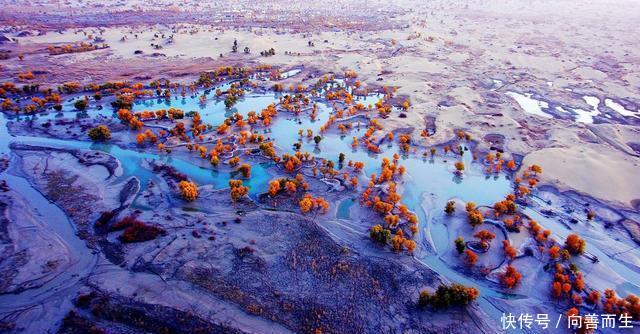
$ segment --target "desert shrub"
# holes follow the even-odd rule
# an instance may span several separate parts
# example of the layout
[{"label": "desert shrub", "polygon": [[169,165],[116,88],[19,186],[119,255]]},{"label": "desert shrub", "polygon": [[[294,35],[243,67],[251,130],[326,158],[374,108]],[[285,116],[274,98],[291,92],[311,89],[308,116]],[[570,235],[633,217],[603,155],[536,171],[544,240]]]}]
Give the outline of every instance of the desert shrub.
[{"label": "desert shrub", "polygon": [[101,227],[106,225],[115,215],[116,214],[112,211],[103,211],[95,223],[96,227]]},{"label": "desert shrub", "polygon": [[160,235],[164,235],[166,233],[164,229],[144,223],[139,221],[135,221],[131,226],[127,227],[119,238],[122,242],[126,243],[141,242],[152,240],[156,238]]},{"label": "desert shrub", "polygon": [[81,111],[86,109],[88,105],[88,101],[85,99],[79,99],[74,103],[74,107],[78,110],[82,110]]},{"label": "desert shrub", "polygon": [[136,215],[132,214],[126,216],[117,222],[110,226],[109,231],[117,231],[122,230],[133,225],[134,223],[139,222],[137,219]]}]

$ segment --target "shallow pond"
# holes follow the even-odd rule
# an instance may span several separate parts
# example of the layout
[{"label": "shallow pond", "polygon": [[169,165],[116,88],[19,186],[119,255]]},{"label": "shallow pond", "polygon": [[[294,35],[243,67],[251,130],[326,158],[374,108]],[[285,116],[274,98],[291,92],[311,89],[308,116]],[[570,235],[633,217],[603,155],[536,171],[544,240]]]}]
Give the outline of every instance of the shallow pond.
[{"label": "shallow pond", "polygon": [[520,94],[520,93],[510,91],[505,94],[514,99],[525,112],[531,114],[548,118],[552,118],[554,116],[542,110],[549,108],[549,104],[546,102],[541,100],[537,100],[533,98],[531,93]]},{"label": "shallow pond", "polygon": [[[547,118],[560,117],[565,118],[563,114],[569,115],[575,122],[587,124],[593,124],[596,117],[611,119],[614,115],[608,111],[611,110],[623,117],[626,121],[631,121],[635,118],[640,118],[640,110],[635,112],[627,109],[623,106],[610,98],[605,98],[603,104],[598,97],[589,95],[579,96],[590,108],[587,109],[575,107],[568,105],[563,105],[553,101],[547,101],[534,97],[532,93],[520,93],[513,91],[508,91],[504,94],[514,99],[517,103],[526,113]],[[556,105],[551,108],[550,104]]]}]

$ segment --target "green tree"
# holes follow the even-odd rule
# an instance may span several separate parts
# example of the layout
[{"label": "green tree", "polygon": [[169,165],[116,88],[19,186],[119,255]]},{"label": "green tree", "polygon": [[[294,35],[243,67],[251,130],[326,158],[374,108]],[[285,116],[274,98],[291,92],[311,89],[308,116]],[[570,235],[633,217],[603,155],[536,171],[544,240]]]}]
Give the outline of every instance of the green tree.
[{"label": "green tree", "polygon": [[98,125],[88,131],[88,136],[94,141],[103,141],[111,139],[111,134],[109,128],[105,125]]},{"label": "green tree", "polygon": [[86,109],[88,105],[88,101],[87,100],[83,98],[83,99],[78,100],[74,103],[74,107],[78,110],[82,111]]},{"label": "green tree", "polygon": [[455,240],[455,246],[458,253],[461,254],[463,253],[466,247],[464,240],[462,236],[458,236]]},{"label": "green tree", "polygon": [[450,215],[454,213],[455,211],[455,202],[453,201],[448,201],[446,204],[445,208],[444,210],[447,215]]},{"label": "green tree", "polygon": [[479,297],[479,291],[473,287],[467,287],[460,284],[452,284],[451,286],[441,285],[437,288],[436,292],[432,294],[425,290],[421,291],[418,300],[418,305],[422,307],[430,306],[437,309],[446,309],[450,307],[458,307],[467,305]]}]

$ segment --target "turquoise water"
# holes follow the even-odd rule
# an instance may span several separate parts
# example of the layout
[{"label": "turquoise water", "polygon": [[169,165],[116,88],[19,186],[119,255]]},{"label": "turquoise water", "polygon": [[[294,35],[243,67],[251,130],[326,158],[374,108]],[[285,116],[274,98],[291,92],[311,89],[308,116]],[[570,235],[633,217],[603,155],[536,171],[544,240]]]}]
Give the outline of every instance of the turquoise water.
[{"label": "turquoise water", "polygon": [[[300,137],[297,131],[311,129],[314,134],[319,134],[320,127],[328,120],[333,110],[329,103],[317,102],[317,120],[311,120],[308,114],[303,113],[299,116],[286,112],[279,112],[269,128],[257,130],[273,141],[281,152],[294,153],[293,143],[301,141],[301,151],[313,152],[317,157],[333,160],[337,165],[339,153],[346,153],[346,160],[361,161],[365,163],[364,174],[378,173],[383,156],[391,159],[395,152],[401,155],[400,164],[406,166],[408,178],[412,181],[404,184],[403,201],[411,208],[417,209],[420,204],[420,198],[423,192],[434,192],[444,203],[451,198],[457,197],[465,201],[473,201],[480,205],[491,204],[501,199],[512,190],[510,182],[504,175],[486,177],[480,166],[473,166],[469,151],[461,159],[469,169],[462,178],[454,175],[452,166],[459,158],[450,153],[448,157],[437,157],[433,160],[417,155],[402,156],[396,145],[391,143],[381,145],[384,151],[380,154],[372,154],[361,148],[353,149],[351,145],[353,136],[362,136],[366,128],[355,129],[345,135],[332,133],[324,134],[321,143],[316,145],[311,138]],[[246,116],[251,111],[259,112],[269,104],[279,102],[279,95],[273,92],[259,93],[250,92],[231,109],[226,109],[222,99],[216,100],[211,93],[206,104],[202,104],[197,96],[180,97],[169,100],[147,100],[134,105],[133,111],[153,110],[174,107],[187,111],[198,111],[204,122],[216,126],[223,122],[225,118],[236,112]],[[178,160],[174,162],[169,160],[172,165],[182,172],[193,176],[195,181],[203,180],[214,184],[218,181],[215,173],[209,168],[195,168]],[[361,97],[362,101],[377,102],[382,96],[378,94],[372,94],[366,98]],[[261,176],[259,168],[252,175],[251,185],[257,186],[255,178]],[[147,158],[158,159],[157,154]]]},{"label": "turquoise water", "polygon": [[[423,158],[419,155],[401,156],[400,164],[406,167],[407,171],[403,182],[401,180],[403,201],[409,208],[417,213],[422,227],[429,223],[437,254],[424,253],[417,256],[418,260],[452,281],[477,286],[484,296],[510,298],[510,296],[497,291],[486,282],[466,277],[455,271],[437,256],[448,250],[447,237],[438,238],[439,233],[448,233],[445,226],[427,220],[435,220],[437,216],[424,212],[421,207],[422,193],[435,194],[434,208],[440,212],[448,200],[455,197],[468,201],[473,201],[480,205],[490,205],[503,198],[512,191],[511,182],[503,175],[495,176],[485,176],[481,166],[472,163],[470,151],[461,158],[467,167],[463,177],[454,176],[452,164],[460,158],[450,153],[448,157]],[[310,129],[316,134],[332,113],[332,106],[318,101],[317,119],[313,122],[306,113],[298,117],[286,112],[280,112],[268,129],[260,131],[273,140],[281,152],[294,153],[295,149],[292,145],[300,140],[302,144],[301,151],[313,152],[317,157],[333,160],[337,167],[339,153],[346,153],[346,160],[361,161],[365,163],[363,177],[367,178],[372,173],[379,174],[383,156],[392,159],[393,153],[400,153],[396,145],[391,143],[381,145],[384,152],[380,154],[373,154],[361,148],[353,149],[351,145],[353,136],[361,137],[367,128],[354,129],[345,136],[331,132],[323,135],[322,141],[317,146],[310,138],[299,138],[298,131]],[[204,120],[215,125],[220,124],[227,116],[236,111],[244,115],[253,110],[258,112],[269,104],[278,102],[278,96],[272,93],[256,94],[249,93],[231,111],[225,110],[222,101],[208,101],[205,107],[197,98],[187,98],[171,106],[185,110],[198,110]],[[349,209],[358,202],[346,198],[337,207],[337,218],[349,219]],[[497,320],[502,313],[484,299],[480,301],[482,308]],[[366,104],[373,104],[381,98],[381,94],[373,94],[355,99]],[[424,237],[421,231],[417,241]],[[145,104],[146,109],[154,106]]]},{"label": "turquoise water", "polygon": [[[438,199],[437,207],[442,206],[449,198],[458,197],[466,201],[474,201],[479,204],[490,204],[504,197],[510,190],[510,182],[503,176],[495,177],[485,177],[479,168],[472,168],[461,178],[453,175],[452,164],[457,158],[452,156],[444,158],[438,156],[433,160],[426,160],[416,154],[401,157],[400,164],[406,167],[407,173],[402,183],[403,191],[403,202],[418,214],[422,225],[429,217],[420,209],[421,197],[424,192],[435,193]],[[323,135],[323,139],[317,146],[310,138],[299,138],[298,131],[310,129],[316,134],[332,113],[332,107],[328,104],[317,101],[317,118],[313,122],[305,112],[299,117],[287,112],[280,112],[269,128],[259,130],[274,141],[280,151],[291,153],[295,151],[292,145],[300,140],[302,145],[301,150],[312,152],[317,156],[337,162],[340,153],[346,153],[346,160],[361,161],[365,163],[362,182],[372,173],[378,173],[383,156],[391,159],[394,153],[400,153],[395,145],[391,143],[382,145],[384,152],[380,154],[373,154],[361,148],[353,150],[351,143],[353,136],[362,136],[366,128],[354,129],[346,135],[331,133]],[[150,171],[141,167],[142,160],[147,159],[160,161],[174,167],[180,172],[186,174],[198,184],[213,184],[215,188],[226,188],[229,180],[235,176],[231,173],[217,172],[209,166],[207,161],[191,163],[168,155],[162,155],[106,144],[95,144],[88,142],[27,137],[19,137],[12,140],[33,144],[104,151],[118,158],[123,165],[124,177],[135,176],[139,178],[143,187],[156,176]],[[174,107],[186,111],[198,111],[204,122],[216,126],[235,111],[245,115],[250,111],[258,112],[269,104],[279,102],[279,95],[272,92],[260,93],[248,92],[231,110],[226,109],[222,99],[216,99],[213,94],[209,94],[206,103],[201,103],[198,95],[182,97],[178,96],[170,99],[150,99],[134,103],[133,111],[153,110]],[[244,183],[250,187],[250,195],[266,191],[268,182],[271,177],[267,171],[269,164],[257,164],[252,166],[252,177]],[[72,108],[72,102],[67,102],[63,113],[52,113],[35,116],[41,118],[102,116],[110,118],[113,114],[110,106],[98,111],[94,106],[84,113],[66,110]],[[356,97],[357,101],[373,104],[381,98],[381,94],[372,94],[365,97]],[[463,159],[468,169],[471,165],[470,154],[466,154]],[[348,210],[338,210],[343,217],[348,216]],[[102,105],[109,105],[103,100]],[[441,245],[444,252],[446,245]]]},{"label": "turquoise water", "polygon": [[[87,148],[94,150],[99,150],[110,154],[119,159],[122,163],[125,177],[136,176],[140,179],[143,189],[149,180],[155,177],[152,171],[141,167],[143,158],[153,161],[158,161],[173,167],[178,171],[187,175],[199,185],[208,184],[212,184],[216,189],[227,188],[229,179],[240,178],[235,172],[220,172],[215,170],[208,166],[209,162],[203,159],[203,166],[198,165],[179,159],[174,158],[170,155],[160,155],[121,148],[115,145],[101,144],[94,144]],[[245,180],[244,184],[250,188],[250,194],[256,194],[265,189],[264,184],[271,178],[266,170],[269,164],[253,164],[251,172],[251,179]]]},{"label": "turquoise water", "polygon": [[342,201],[341,201],[338,207],[336,217],[340,219],[346,219],[346,220],[350,219],[350,210],[351,208],[357,201],[353,199],[346,199]]},{"label": "turquoise water", "polygon": [[[461,158],[453,155],[424,158],[419,153],[400,157],[400,164],[406,167],[408,173],[401,182],[403,201],[409,208],[417,213],[420,220],[420,233],[416,241],[424,239],[422,228],[427,227],[434,243],[436,253],[418,252],[416,258],[449,280],[478,287],[483,297],[479,302],[481,308],[496,320],[503,314],[485,298],[492,297],[508,299],[524,297],[505,293],[488,281],[469,277],[454,270],[439,257],[452,246],[448,244],[447,227],[438,221],[445,203],[452,198],[458,198],[464,201],[472,201],[479,205],[491,205],[512,191],[512,182],[503,174],[486,176],[482,167],[472,162],[470,151]],[[279,151],[291,153],[295,151],[292,145],[300,140],[302,145],[301,150],[312,152],[319,157],[332,160],[337,164],[339,153],[346,153],[346,160],[361,161],[365,163],[363,177],[380,172],[379,168],[383,157],[391,159],[394,153],[399,153],[396,145],[392,143],[380,145],[384,152],[380,154],[372,154],[360,148],[354,150],[351,146],[353,136],[361,137],[367,128],[354,129],[346,135],[332,133],[323,135],[323,139],[317,146],[311,139],[299,137],[298,131],[310,129],[316,134],[332,113],[332,106],[318,101],[318,117],[314,122],[306,115],[299,117],[281,111],[268,130],[260,130],[275,141]],[[250,111],[259,111],[267,105],[278,101],[278,95],[272,93],[256,94],[249,93],[232,111],[225,110],[221,101],[210,101],[203,107],[196,98],[173,106],[188,111],[190,107],[198,110],[205,121],[217,125],[233,112],[239,112],[244,115]],[[623,265],[607,257],[598,250],[592,252],[605,261],[607,265],[627,278],[632,277],[640,280],[640,276]],[[337,218],[350,219],[349,210],[358,203],[349,198],[338,203]],[[453,163],[461,159],[467,168],[462,178],[453,174]],[[431,211],[425,212],[421,207],[422,195],[426,193],[432,200]],[[630,283],[618,287],[619,292],[637,292],[637,286]],[[376,103],[380,97],[378,93],[361,99],[366,105]],[[540,219],[542,224],[556,234],[560,225]]]},{"label": "turquoise water", "polygon": [[226,109],[224,103],[224,98],[216,99],[215,94],[208,94],[206,103],[201,103],[198,96],[175,97],[170,100],[162,99],[152,99],[136,102],[133,106],[132,111],[137,112],[148,110],[167,109],[171,107],[181,109],[185,112],[196,111],[200,113],[203,122],[216,126],[222,123],[228,117],[237,112],[245,116],[251,111],[259,112],[269,104],[280,102],[275,93],[271,92],[260,94],[248,93],[241,99],[230,109]]},{"label": "turquoise water", "polygon": [[[462,158],[468,169],[462,178],[454,175],[452,166],[458,157],[437,157],[431,160],[415,154],[401,157],[400,164],[406,167],[407,172],[400,183],[402,187],[403,203],[418,214],[421,226],[431,226],[438,253],[446,251],[449,245],[438,243],[449,238],[437,238],[437,233],[447,233],[443,224],[431,224],[428,220],[435,219],[421,208],[421,197],[424,192],[436,194],[434,206],[439,211],[452,196],[482,204],[490,204],[502,198],[511,191],[509,181],[503,176],[486,178],[478,165],[473,169],[469,153]],[[354,150],[351,146],[352,136],[362,137],[366,127],[351,130],[346,136],[333,133],[323,134],[323,140],[317,145],[309,138],[300,138],[297,131],[311,129],[316,135],[333,111],[331,105],[317,100],[317,118],[313,122],[305,112],[298,116],[285,112],[280,112],[269,128],[258,130],[274,141],[280,152],[294,153],[293,144],[301,140],[302,150],[312,152],[318,157],[333,160],[337,165],[339,153],[346,153],[346,160],[361,161],[365,163],[361,182],[365,182],[369,174],[380,172],[380,166],[383,156],[392,159],[393,153],[400,153],[393,143],[382,144],[383,154],[372,154],[361,148]],[[160,161],[187,175],[199,185],[211,184],[216,188],[227,188],[229,178],[234,178],[234,174],[215,171],[206,160],[189,162],[167,155],[163,155],[107,144],[95,144],[88,142],[27,137],[16,137],[13,141],[49,146],[97,150],[109,153],[121,161],[125,177],[135,176],[140,179],[142,188],[157,175],[141,166],[143,159]],[[259,112],[269,104],[279,102],[280,95],[272,92],[259,93],[249,92],[231,109],[226,109],[222,99],[216,99],[212,89],[208,95],[206,103],[201,103],[198,95],[182,97],[176,95],[170,99],[151,99],[134,103],[133,111],[179,108],[186,112],[198,110],[204,122],[216,126],[223,122],[225,118],[236,112],[246,116],[249,111]],[[436,255],[422,252],[417,254],[419,260],[450,280],[478,286],[484,296],[505,296],[482,283],[455,272]],[[113,117],[112,108],[103,100],[104,109],[98,111],[94,106],[84,113],[73,111],[73,102],[65,102],[65,112],[34,116],[39,118],[54,119],[60,117]],[[270,163],[252,165],[251,179],[244,182],[249,187],[251,196],[265,192],[272,177],[267,171]],[[349,219],[349,209],[358,202],[348,198],[342,201],[338,208],[338,218]],[[376,103],[382,97],[379,93],[356,97],[356,101],[367,105]],[[486,302],[481,300],[481,305],[495,317],[497,311]],[[421,231],[416,241],[423,237]]]},{"label": "turquoise water", "polygon": [[[14,141],[27,144],[74,149],[87,149],[101,151],[112,155],[121,162],[123,169],[123,178],[134,176],[140,179],[143,190],[150,179],[158,177],[151,171],[143,167],[143,160],[157,161],[172,166],[178,171],[187,175],[199,185],[212,184],[216,189],[227,188],[229,179],[241,178],[236,172],[220,172],[204,166],[209,164],[207,160],[203,160],[203,167],[168,155],[160,155],[132,149],[127,149],[114,145],[102,143],[95,143],[79,141],[19,136],[14,137]],[[251,179],[244,180],[244,184],[250,188],[250,194],[254,195],[263,192],[267,189],[266,185],[271,177],[267,171],[269,163],[252,164]]]},{"label": "turquoise water", "polygon": [[[317,157],[333,160],[337,165],[339,153],[346,153],[346,161],[361,161],[366,164],[360,182],[366,182],[371,173],[379,174],[383,156],[391,159],[395,152],[401,155],[399,163],[406,167],[406,174],[399,183],[404,203],[419,216],[420,223],[419,234],[415,240],[420,244],[425,238],[423,227],[429,231],[435,247],[435,252],[416,251],[416,259],[451,281],[478,287],[483,297],[479,301],[480,307],[494,319],[499,319],[501,311],[491,304],[485,297],[516,298],[522,297],[502,293],[499,288],[485,280],[467,276],[458,272],[442,260],[441,256],[450,249],[447,227],[440,221],[445,203],[453,198],[474,202],[479,205],[491,205],[512,191],[512,182],[504,175],[486,176],[481,166],[473,162],[469,150],[461,158],[450,153],[443,157],[441,150],[435,158],[421,156],[424,150],[408,155],[402,155],[395,143],[385,142],[380,146],[384,153],[374,155],[362,148],[355,149],[351,148],[352,136],[362,137],[367,127],[353,129],[345,135],[336,134],[333,128],[322,140],[317,146],[310,138],[299,138],[298,131],[310,129],[316,134],[333,112],[331,104],[317,100],[317,119],[313,122],[305,112],[299,117],[287,112],[280,112],[268,129],[258,129],[259,132],[274,140],[279,152],[294,153],[293,144],[301,140],[301,151],[313,152]],[[238,177],[234,173],[220,172],[213,169],[206,160],[186,161],[169,155],[152,153],[108,144],[95,144],[81,141],[46,139],[23,136],[10,139],[6,132],[1,132],[0,152],[9,152],[7,146],[10,141],[15,141],[48,146],[98,150],[111,154],[120,160],[123,166],[124,177],[135,176],[141,179],[142,187],[158,176],[141,166],[144,159],[160,161],[187,175],[199,185],[211,184],[216,188],[227,188],[229,179]],[[269,104],[279,102],[280,95],[272,92],[257,93],[249,91],[232,109],[226,109],[222,99],[216,99],[212,89],[208,95],[206,103],[200,103],[199,95],[183,97],[175,96],[170,99],[152,99],[134,103],[133,111],[179,108],[186,112],[198,110],[204,122],[216,126],[236,111],[246,116],[249,111],[259,112]],[[268,189],[268,181],[274,177],[269,172],[270,163],[252,165],[251,179],[244,182],[250,189],[250,196],[254,197]],[[102,101],[103,109],[90,108],[85,114],[73,111],[72,102],[67,102],[63,113],[51,113],[34,117],[49,119],[60,117],[113,117],[113,112],[108,103]],[[595,248],[592,253],[596,254],[603,262],[630,281],[640,281],[640,276]],[[337,218],[350,219],[350,209],[357,204],[357,200],[347,198],[338,203]],[[544,226],[551,229],[554,234],[565,235],[562,225],[530,213]],[[382,97],[379,93],[356,98],[357,103],[373,104]],[[453,163],[459,159],[465,163],[466,169],[462,178],[453,173]],[[630,283],[618,288],[623,291],[636,292],[638,287]],[[426,212],[421,206],[423,195],[427,195],[431,200]]]}]

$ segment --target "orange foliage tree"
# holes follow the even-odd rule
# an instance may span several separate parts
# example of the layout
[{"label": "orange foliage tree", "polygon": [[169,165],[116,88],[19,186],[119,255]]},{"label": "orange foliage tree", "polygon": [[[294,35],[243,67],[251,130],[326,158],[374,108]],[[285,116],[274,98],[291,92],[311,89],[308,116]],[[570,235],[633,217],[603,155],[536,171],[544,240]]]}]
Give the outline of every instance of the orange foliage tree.
[{"label": "orange foliage tree", "polygon": [[466,249],[465,252],[465,260],[468,265],[472,266],[476,263],[478,259],[478,255],[472,251],[468,249]]},{"label": "orange foliage tree", "polygon": [[503,240],[503,247],[505,254],[505,255],[509,260],[513,260],[516,256],[517,252],[516,248],[512,246],[508,240]]},{"label": "orange foliage tree", "polygon": [[570,253],[574,255],[583,254],[585,249],[586,244],[584,240],[580,238],[577,234],[570,234],[565,241],[565,249],[567,249]]},{"label": "orange foliage tree", "polygon": [[486,249],[488,248],[491,241],[496,237],[495,234],[487,230],[482,230],[474,234],[474,237],[480,240],[480,244],[481,243],[483,248]]},{"label": "orange foliage tree", "polygon": [[471,202],[468,202],[466,206],[467,215],[469,224],[473,227],[475,228],[477,226],[482,224],[483,222],[484,217],[483,216],[476,207],[475,203]]},{"label": "orange foliage tree", "polygon": [[184,181],[184,180],[179,182],[179,188],[181,195],[185,200],[190,201],[194,201],[198,196],[199,195],[197,187],[194,182]]},{"label": "orange foliage tree", "polygon": [[231,179],[233,180],[229,180],[230,192],[231,199],[234,201],[238,201],[239,200],[243,197],[248,194],[248,188],[245,186],[243,186],[243,181],[241,180],[235,180]]},{"label": "orange foliage tree", "polygon": [[561,250],[559,246],[555,245],[551,247],[550,247],[548,251],[549,255],[552,260],[554,260],[558,259]]},{"label": "orange foliage tree", "polygon": [[512,288],[516,285],[518,284],[522,277],[522,275],[518,272],[514,266],[510,265],[508,265],[505,272],[499,275],[499,278],[502,284],[504,284],[507,288],[511,289]]},{"label": "orange foliage tree", "polygon": [[280,190],[281,189],[279,180],[274,180],[269,182],[269,189],[268,191],[269,193],[272,197],[277,195],[277,194]]},{"label": "orange foliage tree", "polygon": [[320,211],[324,213],[328,212],[329,207],[329,203],[321,197],[316,197],[314,198],[311,194],[307,193],[299,202],[299,206],[302,213],[308,213],[314,211]]},{"label": "orange foliage tree", "polygon": [[239,166],[237,170],[239,172],[243,175],[244,178],[250,178],[251,176],[251,165],[244,163]]}]

